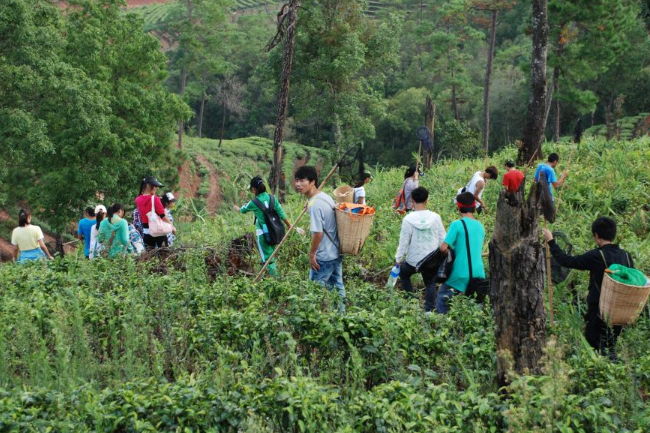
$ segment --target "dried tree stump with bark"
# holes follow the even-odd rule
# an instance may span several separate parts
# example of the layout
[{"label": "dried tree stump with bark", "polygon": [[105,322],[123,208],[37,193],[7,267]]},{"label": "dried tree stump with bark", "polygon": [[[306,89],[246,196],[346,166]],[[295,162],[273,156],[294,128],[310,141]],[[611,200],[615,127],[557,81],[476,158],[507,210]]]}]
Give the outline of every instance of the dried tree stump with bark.
[{"label": "dried tree stump with bark", "polygon": [[494,234],[489,246],[489,253],[491,288],[491,297],[494,313],[497,354],[497,373],[499,384],[504,385],[509,382],[508,374],[510,370],[522,374],[534,374],[539,372],[539,361],[543,354],[546,338],[546,317],[543,294],[544,290],[545,264],[544,244],[539,240],[538,219],[540,212],[540,184],[534,182],[527,200],[523,197],[524,183],[515,195],[502,191],[498,199]]}]

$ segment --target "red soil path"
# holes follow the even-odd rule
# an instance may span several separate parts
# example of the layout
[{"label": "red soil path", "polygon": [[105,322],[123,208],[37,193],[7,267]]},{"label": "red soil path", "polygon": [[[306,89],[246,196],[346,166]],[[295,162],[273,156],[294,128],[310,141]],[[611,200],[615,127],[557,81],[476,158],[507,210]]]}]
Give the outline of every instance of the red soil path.
[{"label": "red soil path", "polygon": [[209,173],[209,180],[210,190],[206,199],[206,206],[209,214],[213,216],[222,200],[220,187],[219,184],[219,180],[217,172],[213,164],[203,155],[200,155],[196,157],[198,162],[208,169]]}]

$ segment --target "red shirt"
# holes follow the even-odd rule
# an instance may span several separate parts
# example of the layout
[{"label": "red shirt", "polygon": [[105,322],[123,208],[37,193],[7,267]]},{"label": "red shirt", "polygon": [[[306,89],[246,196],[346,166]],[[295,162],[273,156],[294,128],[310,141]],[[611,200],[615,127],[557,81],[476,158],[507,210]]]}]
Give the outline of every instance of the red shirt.
[{"label": "red shirt", "polygon": [[506,188],[510,192],[517,192],[520,186],[524,179],[524,174],[520,170],[514,169],[507,172],[503,177],[502,183]]},{"label": "red shirt", "polygon": [[[151,211],[151,199],[152,195],[139,195],[135,200],[135,204],[139,212],[141,221],[144,224],[148,224],[148,218],[147,213]],[[156,195],[154,198],[154,204],[156,213],[162,218],[165,216],[165,211],[160,198]]]}]

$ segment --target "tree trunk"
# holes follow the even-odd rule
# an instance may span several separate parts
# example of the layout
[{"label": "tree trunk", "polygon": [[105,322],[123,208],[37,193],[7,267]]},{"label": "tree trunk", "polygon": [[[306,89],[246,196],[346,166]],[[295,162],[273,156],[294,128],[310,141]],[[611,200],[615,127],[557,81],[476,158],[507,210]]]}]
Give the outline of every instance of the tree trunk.
[{"label": "tree trunk", "polygon": [[[185,67],[181,70],[180,83],[179,94],[182,98],[185,92],[187,80],[187,71]],[[182,148],[182,141],[185,124],[185,122],[181,120],[178,125],[178,137],[177,146],[179,149]]]},{"label": "tree trunk", "polygon": [[273,153],[273,162],[270,182],[273,193],[277,195],[281,190],[281,200],[283,200],[284,190],[284,185],[282,173],[283,157],[284,157],[282,144],[283,140],[283,134],[287,113],[290,83],[295,47],[295,40],[297,20],[297,12],[300,4],[300,0],[290,0],[286,18],[287,22],[284,39],[281,76],[277,107],[277,116],[276,127],[274,132]]},{"label": "tree trunk", "polygon": [[[453,111],[455,120],[459,121],[460,120],[460,116],[458,107],[456,91],[456,87],[455,82],[453,85],[452,83],[451,103],[452,113]],[[452,80],[453,78],[453,73],[452,75]]]},{"label": "tree trunk", "polygon": [[222,101],[222,117],[221,122],[220,139],[217,147],[221,147],[225,132],[226,111],[226,107],[225,98],[223,98]]},{"label": "tree trunk", "polygon": [[430,96],[427,96],[425,103],[425,125],[428,129],[431,135],[431,149],[425,149],[424,160],[424,164],[427,169],[431,168],[433,154],[435,153],[434,138],[434,125],[435,107]]},{"label": "tree trunk", "polygon": [[607,140],[613,139],[616,134],[616,126],[614,121],[613,108],[613,97],[604,105],[605,111],[606,135]]},{"label": "tree trunk", "polygon": [[206,97],[205,92],[202,96],[200,107],[198,123],[198,137],[201,138],[202,136],[202,129],[203,125],[204,111],[206,99]]},{"label": "tree trunk", "polygon": [[519,151],[518,160],[519,164],[527,164],[535,158],[542,158],[541,146],[543,141],[546,122],[546,104],[547,94],[546,71],[548,32],[547,0],[532,0],[533,6],[532,22],[533,26],[533,48],[531,65],[532,85],[532,92],[528,107],[527,120],[523,133],[523,144]]},{"label": "tree trunk", "polygon": [[62,257],[66,256],[65,255],[64,246],[62,235],[56,232],[55,237],[55,246],[56,252]]},{"label": "tree trunk", "polygon": [[489,101],[491,82],[492,70],[496,39],[496,26],[498,15],[498,10],[492,10],[491,13],[490,38],[486,68],[483,103],[484,105],[484,119],[482,135],[483,144],[486,154],[489,152],[490,118],[490,108]]},{"label": "tree trunk", "polygon": [[500,385],[507,385],[510,380],[508,373],[512,371],[522,374],[534,374],[540,371],[539,361],[542,356],[545,343],[545,326],[546,318],[543,295],[545,271],[545,247],[539,239],[537,221],[539,213],[539,204],[538,183],[534,183],[527,201],[523,200],[524,184],[514,196],[502,191],[498,200],[494,232],[489,248],[491,295],[495,325],[495,335],[497,354],[497,378]]},{"label": "tree trunk", "polygon": [[553,79],[553,90],[555,110],[554,115],[554,141],[559,143],[560,137],[560,124],[561,116],[559,94],[559,82],[560,70],[557,66],[554,68]]}]

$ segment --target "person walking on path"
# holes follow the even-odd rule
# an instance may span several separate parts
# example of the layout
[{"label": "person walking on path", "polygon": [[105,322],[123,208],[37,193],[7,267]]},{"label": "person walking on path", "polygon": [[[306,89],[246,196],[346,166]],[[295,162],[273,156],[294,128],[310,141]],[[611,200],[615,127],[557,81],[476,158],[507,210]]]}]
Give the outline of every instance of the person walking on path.
[{"label": "person walking on path", "polygon": [[30,261],[38,260],[46,258],[52,259],[53,258],[44,242],[44,236],[40,227],[31,224],[31,213],[24,209],[20,209],[18,217],[18,226],[12,231],[11,244],[15,246],[14,255],[14,260],[18,263],[24,263]]},{"label": "person walking on path", "polygon": [[123,206],[119,203],[115,203],[108,209],[106,218],[102,220],[99,230],[98,240],[108,251],[108,257],[113,258],[121,255],[125,255],[131,252],[130,245],[128,224],[124,217],[125,211]]},{"label": "person walking on path", "polygon": [[477,203],[476,208],[476,213],[480,214],[483,210],[487,211],[487,207],[483,201],[482,196],[488,180],[496,180],[498,177],[498,169],[494,166],[489,166],[483,171],[479,171],[475,172],[470,180],[465,187],[460,190],[459,194],[466,192],[471,193],[474,197],[474,199]]},{"label": "person walking on path", "polygon": [[592,223],[591,231],[597,247],[581,255],[573,256],[565,254],[555,241],[552,233],[547,229],[543,229],[544,236],[549,245],[550,251],[552,255],[560,265],[571,269],[586,270],[590,272],[587,301],[587,311],[584,317],[585,321],[585,337],[589,344],[602,355],[608,356],[612,359],[616,359],[615,347],[617,339],[622,330],[622,326],[615,326],[611,327],[600,317],[599,308],[600,291],[605,271],[611,264],[619,264],[629,267],[633,267],[633,260],[629,253],[613,243],[617,232],[617,226],[615,221],[606,217],[599,217]]},{"label": "person walking on path", "polygon": [[87,259],[89,257],[90,249],[91,235],[91,231],[94,224],[95,226],[96,218],[94,208],[88,206],[85,210],[85,217],[78,222],[78,228],[77,233],[80,239],[83,239],[84,245],[84,250],[83,248],[84,255]]},{"label": "person walking on path", "polygon": [[545,173],[551,196],[552,198],[554,188],[562,187],[568,175],[568,171],[566,169],[558,180],[555,169],[559,161],[559,155],[555,153],[548,154],[547,163],[540,163],[537,167],[534,176],[535,182],[539,182],[541,173]]},{"label": "person walking on path", "polygon": [[[265,218],[265,213],[261,206],[267,209],[271,207],[289,229],[291,224],[284,211],[279,201],[273,196],[267,192],[263,179],[259,176],[254,176],[250,182],[250,190],[255,198],[241,207],[237,206],[233,206],[234,210],[244,214],[249,212],[253,212],[255,219],[255,231],[257,247],[261,257],[261,264],[265,263],[275,250],[275,245],[271,245],[267,240],[268,233],[268,229]],[[267,267],[270,275],[277,277],[279,274],[275,258]],[[303,229],[296,229],[299,233],[304,234]]]},{"label": "person walking on path", "polygon": [[438,214],[426,209],[428,201],[428,191],[423,187],[418,187],[412,191],[412,198],[414,202],[414,211],[408,214],[402,221],[399,242],[395,257],[395,262],[400,268],[399,275],[403,290],[412,295],[414,290],[410,280],[412,275],[419,272],[422,276],[425,284],[425,311],[432,311],[435,306],[435,276],[437,269],[437,265],[433,266],[421,262],[440,247],[445,238],[446,234],[441,218]]},{"label": "person walking on path", "polygon": [[519,189],[525,177],[523,172],[517,169],[514,162],[508,159],[505,163],[506,172],[503,177],[502,183],[508,193],[516,193]]},{"label": "person walking on path", "polygon": [[[165,209],[160,198],[156,194],[158,188],[163,186],[155,177],[151,176],[143,179],[141,183],[140,191],[140,195],[134,200],[143,229],[143,240],[146,247],[149,250],[163,247],[167,245],[167,236],[165,235],[154,237],[149,234],[149,223],[147,214],[152,210],[152,195],[154,199],[153,202],[155,213],[164,221],[171,224],[171,222],[165,215]],[[175,235],[175,228],[173,231]]]},{"label": "person walking on path", "polygon": [[419,173],[416,165],[412,165],[405,172],[403,185],[404,201],[406,211],[412,211],[414,208],[412,197],[412,191],[419,186]]},{"label": "person walking on path", "polygon": [[304,166],[295,171],[294,178],[294,184],[297,191],[309,199],[308,208],[310,217],[311,245],[309,254],[310,268],[309,279],[325,287],[329,290],[337,289],[340,298],[339,311],[343,312],[345,308],[344,302],[346,295],[343,279],[342,260],[339,250],[339,242],[334,208],[335,204],[331,197],[318,189],[318,177],[316,169],[312,166]]},{"label": "person walking on path", "polygon": [[372,177],[370,173],[364,172],[360,177],[359,181],[354,185],[353,190],[353,203],[358,204],[366,204],[366,196],[365,185],[372,181]]},{"label": "person walking on path", "polygon": [[[464,192],[457,196],[456,203],[462,218],[451,223],[444,241],[440,247],[441,253],[447,253],[450,248],[454,250],[455,257],[449,278],[440,287],[436,299],[436,312],[446,314],[449,309],[449,301],[455,296],[465,293],[469,282],[471,278],[485,278],[485,272],[481,254],[486,231],[483,226],[475,217],[476,203],[475,196],[470,192]],[[472,273],[470,277],[470,271],[467,248],[469,242],[470,252],[469,257],[471,261]]]},{"label": "person walking on path", "polygon": [[94,210],[95,216],[95,223],[91,228],[90,244],[89,253],[89,258],[92,259],[99,257],[103,249],[103,245],[98,240],[99,229],[102,222],[106,215],[107,210],[103,204],[97,204]]}]

